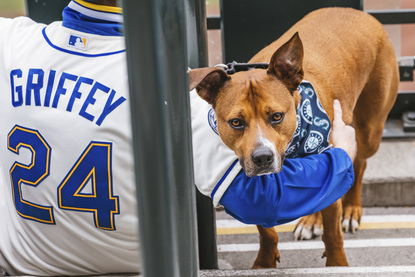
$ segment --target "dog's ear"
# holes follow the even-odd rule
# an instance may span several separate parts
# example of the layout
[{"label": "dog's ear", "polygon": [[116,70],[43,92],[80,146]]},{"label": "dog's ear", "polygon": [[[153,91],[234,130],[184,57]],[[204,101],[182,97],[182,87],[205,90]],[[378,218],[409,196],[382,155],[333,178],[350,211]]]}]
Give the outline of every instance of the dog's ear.
[{"label": "dog's ear", "polygon": [[224,84],[225,82],[231,78],[226,72],[220,69],[216,68],[202,68],[189,71],[189,89],[191,90],[195,88],[200,97],[209,103],[214,105],[217,96],[220,89]]},{"label": "dog's ear", "polygon": [[304,54],[303,45],[298,33],[296,32],[291,39],[279,48],[273,55],[271,59],[270,64],[268,68],[268,72],[277,76],[292,92],[295,91],[303,79],[304,75],[303,68],[303,56]]}]

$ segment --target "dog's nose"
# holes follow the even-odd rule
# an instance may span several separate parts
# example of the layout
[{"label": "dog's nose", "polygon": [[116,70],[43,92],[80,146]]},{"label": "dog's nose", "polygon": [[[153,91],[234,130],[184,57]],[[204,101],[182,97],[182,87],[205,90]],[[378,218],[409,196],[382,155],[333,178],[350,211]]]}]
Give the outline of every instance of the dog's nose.
[{"label": "dog's nose", "polygon": [[271,150],[266,148],[261,148],[256,150],[255,150],[252,156],[252,160],[256,166],[257,165],[259,167],[265,167],[270,165],[274,160],[274,156]]}]

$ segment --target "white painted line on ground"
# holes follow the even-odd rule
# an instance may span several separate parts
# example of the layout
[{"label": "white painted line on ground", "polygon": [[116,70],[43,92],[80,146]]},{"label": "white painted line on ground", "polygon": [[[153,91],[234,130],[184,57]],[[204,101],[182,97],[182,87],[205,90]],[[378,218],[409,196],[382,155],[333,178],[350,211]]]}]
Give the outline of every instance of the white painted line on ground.
[{"label": "white painted line on ground", "polygon": [[405,215],[363,215],[362,218],[361,222],[364,223],[373,223],[392,222],[415,222],[415,215],[409,214]]},{"label": "white painted line on ground", "polygon": [[[377,223],[398,222],[415,222],[415,215],[363,215],[362,218],[361,223]],[[241,227],[254,226],[242,223],[234,219],[219,219],[217,220],[216,221],[216,227],[219,228],[237,228]],[[287,225],[294,225],[299,221],[297,220],[291,222],[286,224]]]},{"label": "white painted line on ground", "polygon": [[200,277],[207,277],[212,276],[216,277],[247,276],[275,276],[298,275],[320,275],[318,276],[329,274],[373,274],[380,273],[378,274],[392,273],[415,273],[415,266],[378,266],[374,267],[336,267],[314,268],[306,268],[278,269],[250,270],[217,270],[201,271]]},{"label": "white painted line on ground", "polygon": [[[344,240],[344,248],[355,248],[378,247],[394,247],[415,246],[415,238],[393,238],[388,239],[370,239],[348,240]],[[321,241],[296,241],[294,242],[286,242],[278,243],[278,250],[305,250],[320,249],[324,249],[324,243]],[[255,251],[259,250],[259,243],[254,243],[252,244],[218,244],[218,252],[236,252]]]}]

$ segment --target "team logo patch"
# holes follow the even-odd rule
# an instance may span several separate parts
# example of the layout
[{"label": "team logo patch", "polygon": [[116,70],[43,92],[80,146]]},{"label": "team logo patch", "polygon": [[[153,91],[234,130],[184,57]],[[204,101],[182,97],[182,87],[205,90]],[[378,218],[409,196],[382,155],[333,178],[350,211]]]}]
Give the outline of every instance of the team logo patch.
[{"label": "team logo patch", "polygon": [[301,113],[302,117],[308,124],[312,124],[313,118],[313,114],[311,106],[310,101],[311,100],[307,99],[302,103],[301,109]]},{"label": "team logo patch", "polygon": [[217,122],[216,115],[215,111],[211,108],[208,112],[208,121],[210,126],[214,132],[218,135],[219,135],[217,127]]},{"label": "team logo patch", "polygon": [[304,146],[304,149],[305,153],[310,153],[316,150],[323,142],[323,135],[319,132],[315,131],[311,131],[308,137]]},{"label": "team logo patch", "polygon": [[68,45],[68,46],[81,50],[87,50],[88,40],[88,38],[76,35],[71,34],[69,38]]}]

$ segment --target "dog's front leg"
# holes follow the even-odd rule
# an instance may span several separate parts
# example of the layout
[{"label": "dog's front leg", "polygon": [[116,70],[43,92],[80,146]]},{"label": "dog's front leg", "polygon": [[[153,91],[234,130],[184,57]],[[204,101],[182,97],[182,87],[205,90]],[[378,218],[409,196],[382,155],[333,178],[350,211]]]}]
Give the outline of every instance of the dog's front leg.
[{"label": "dog's front leg", "polygon": [[257,228],[259,232],[260,242],[260,248],[256,259],[252,268],[256,269],[261,268],[276,268],[276,262],[279,262],[280,256],[277,245],[278,245],[278,235],[274,228],[265,228],[257,224]]},{"label": "dog's front leg", "polygon": [[322,211],[324,232],[322,238],[325,245],[325,251],[323,255],[327,258],[326,262],[326,266],[348,266],[347,260],[343,246],[343,234],[341,226],[341,222],[342,206],[341,200],[340,199]]}]

